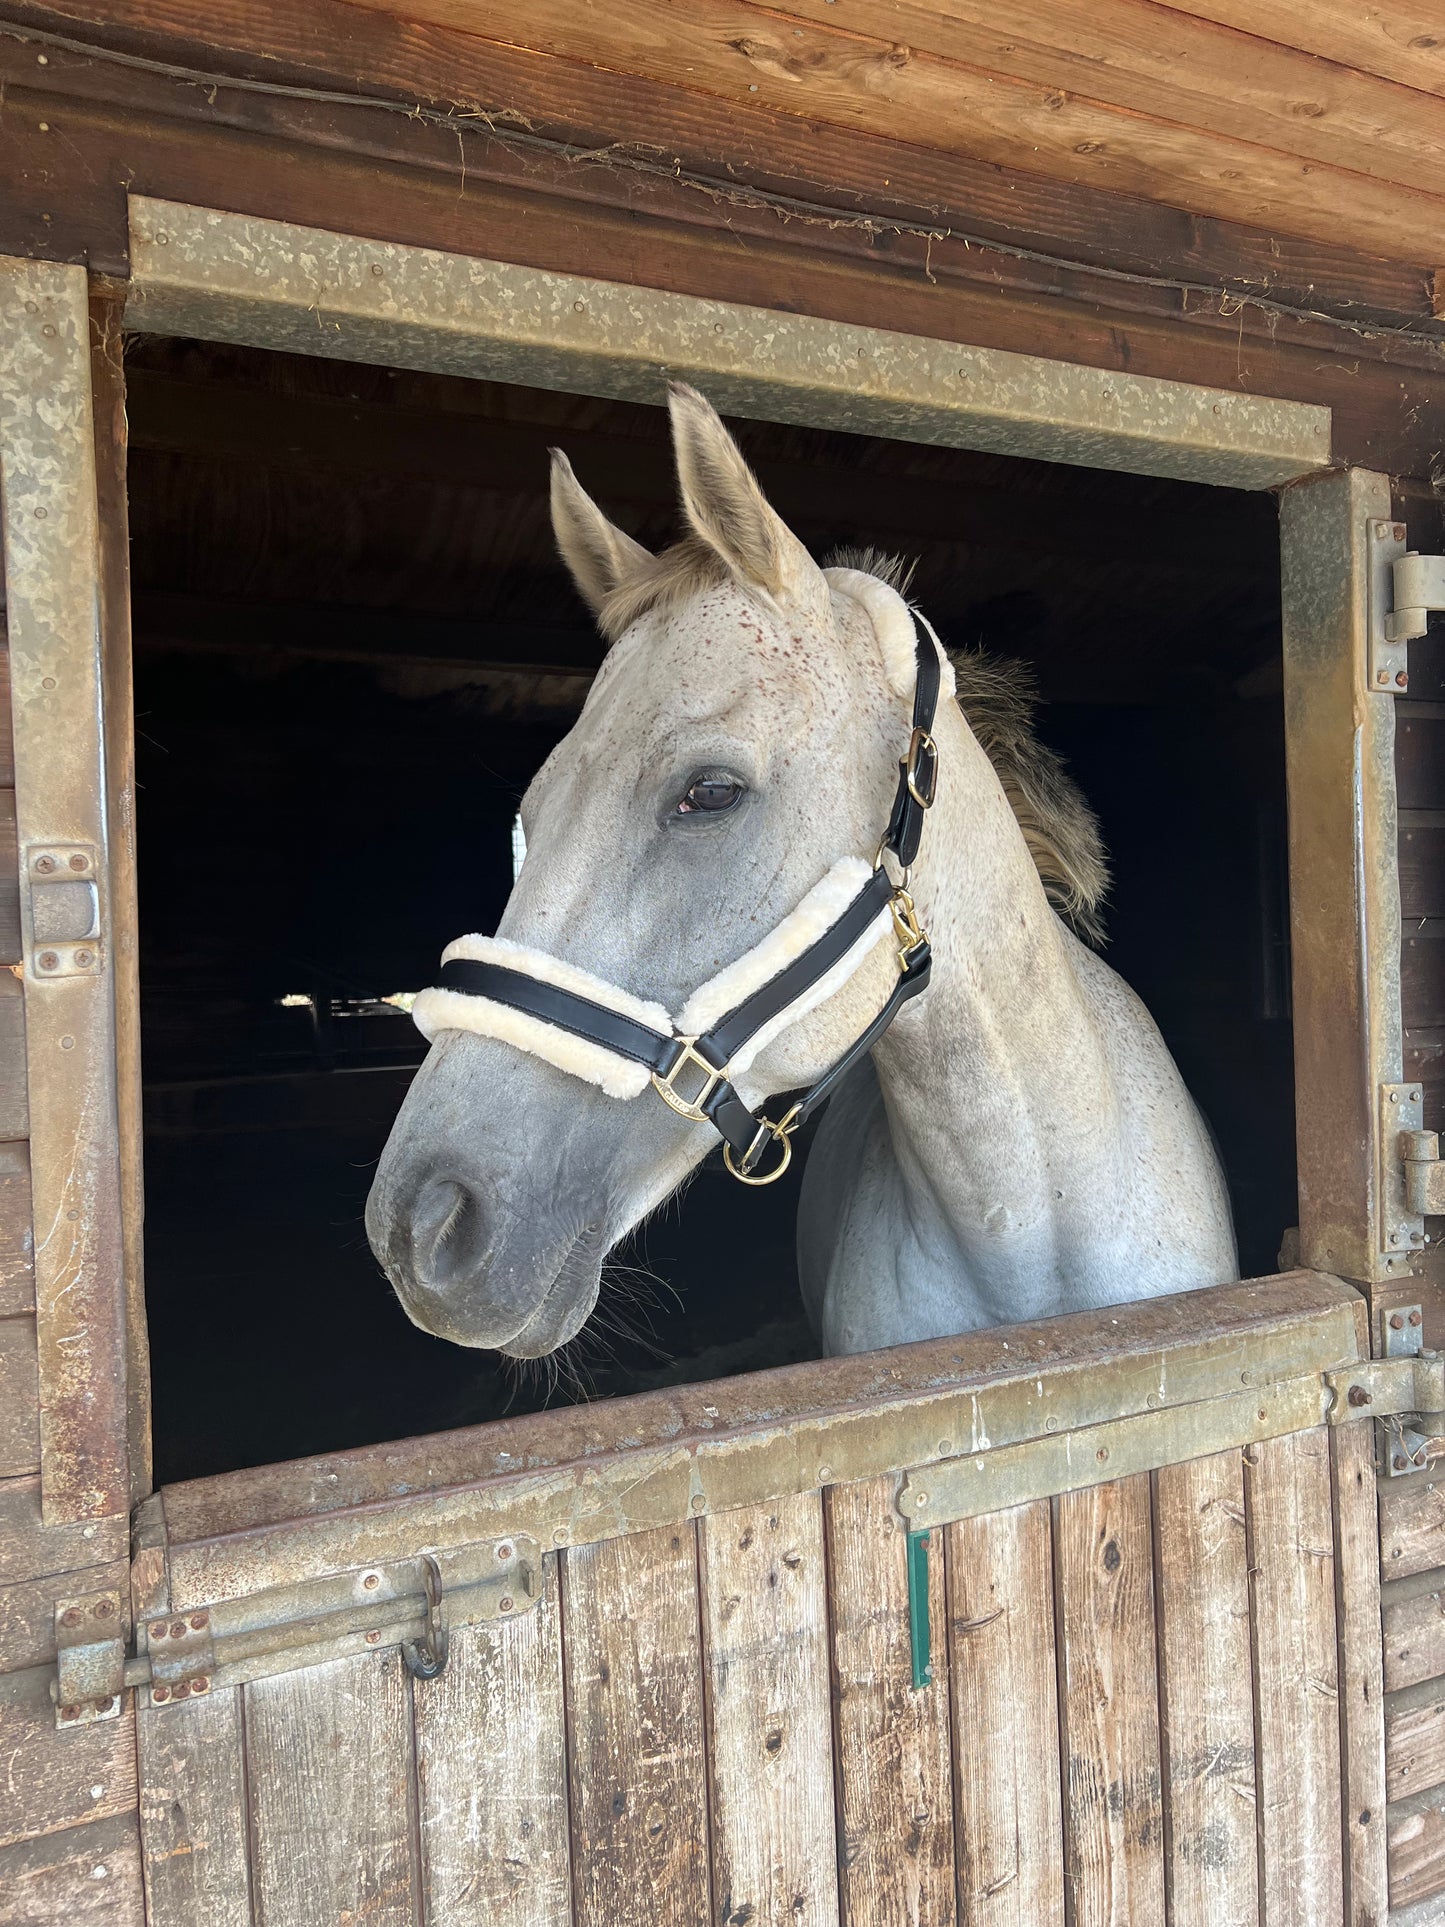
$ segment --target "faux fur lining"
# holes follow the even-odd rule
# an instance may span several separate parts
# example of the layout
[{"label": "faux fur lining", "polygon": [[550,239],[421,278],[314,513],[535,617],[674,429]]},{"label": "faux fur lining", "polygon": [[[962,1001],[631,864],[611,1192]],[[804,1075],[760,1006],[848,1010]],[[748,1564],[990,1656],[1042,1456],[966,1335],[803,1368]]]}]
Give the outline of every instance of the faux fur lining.
[{"label": "faux fur lining", "polygon": [[939,654],[942,674],[941,695],[954,695],[954,676],[951,662],[931,624],[903,598],[897,589],[874,574],[846,566],[832,566],[824,571],[829,584],[860,603],[869,617],[883,657],[885,679],[891,693],[910,701],[915,691],[917,667],[915,622],[921,623]]},{"label": "faux fur lining", "polygon": [[[862,858],[842,858],[765,939],[693,992],[675,1025],[662,1005],[641,999],[577,967],[539,951],[504,940],[472,935],[455,940],[443,953],[443,963],[456,958],[496,963],[589,998],[662,1034],[701,1035],[800,956],[833,924],[867,881],[872,871]],[[487,997],[430,987],[417,995],[412,1016],[428,1042],[445,1030],[462,1030],[504,1041],[624,1100],[640,1095],[649,1084],[647,1069],[597,1044]],[[789,1025],[816,1009],[848,981],[892,922],[886,905],[846,954],[816,983],[768,1022],[733,1056],[733,1072],[743,1074],[763,1049]]]},{"label": "faux fur lining", "polygon": [[[441,1031],[461,1030],[498,1039],[600,1088],[611,1097],[630,1100],[648,1088],[649,1074],[645,1067],[563,1029],[488,998],[432,987],[418,995],[412,1010],[413,1019],[430,1042]],[[443,953],[443,963],[456,958],[495,963],[583,996],[668,1036],[672,1021],[662,1005],[644,1000],[555,957],[506,940],[470,934],[451,943]]]}]

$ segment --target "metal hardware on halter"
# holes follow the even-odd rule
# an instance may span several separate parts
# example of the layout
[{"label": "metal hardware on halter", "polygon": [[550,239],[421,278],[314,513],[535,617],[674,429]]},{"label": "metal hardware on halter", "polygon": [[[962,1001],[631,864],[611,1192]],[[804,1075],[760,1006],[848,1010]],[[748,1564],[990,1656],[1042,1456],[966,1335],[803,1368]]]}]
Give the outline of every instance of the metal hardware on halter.
[{"label": "metal hardware on halter", "polygon": [[[695,1122],[710,1122],[709,1116],[704,1106],[721,1084],[727,1080],[728,1068],[715,1066],[697,1052],[695,1047],[698,1040],[695,1036],[678,1039],[679,1049],[671,1065],[663,1072],[651,1072],[651,1081],[660,1096],[678,1115]],[[679,1073],[690,1065],[701,1072],[703,1081],[695,1094],[688,1098],[677,1090],[675,1081]]]},{"label": "metal hardware on halter", "polygon": [[915,726],[906,755],[901,762],[908,793],[923,810],[930,809],[936,797],[938,769],[937,747],[929,731],[921,726]]},{"label": "metal hardware on halter", "polygon": [[911,894],[906,887],[898,886],[889,899],[895,938],[898,944],[897,958],[900,970],[906,973],[919,948],[927,943],[927,937],[920,924]]},{"label": "metal hardware on halter", "polygon": [[[723,1161],[730,1173],[741,1182],[756,1187],[766,1186],[782,1177],[789,1167],[792,1155],[792,1135],[802,1119],[803,1104],[799,1102],[794,1104],[781,1120],[775,1123],[767,1118],[760,1120],[758,1132],[739,1163],[733,1160],[731,1143],[723,1142]],[[762,1174],[754,1174],[755,1162],[763,1153],[769,1140],[781,1146],[781,1157],[776,1166]]]}]

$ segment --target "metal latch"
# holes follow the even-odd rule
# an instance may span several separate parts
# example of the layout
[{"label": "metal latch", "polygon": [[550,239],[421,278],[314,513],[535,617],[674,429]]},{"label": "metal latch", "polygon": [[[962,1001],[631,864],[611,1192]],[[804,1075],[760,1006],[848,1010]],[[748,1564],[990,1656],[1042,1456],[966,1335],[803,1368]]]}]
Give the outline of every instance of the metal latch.
[{"label": "metal latch", "polygon": [[1372,691],[1396,693],[1408,688],[1407,642],[1426,635],[1430,612],[1445,610],[1445,558],[1406,550],[1406,526],[1402,523],[1372,519],[1369,534],[1370,619],[1369,624],[1368,679]]},{"label": "metal latch", "polygon": [[105,1591],[56,1601],[55,1610],[57,1673],[54,1688],[57,1727],[71,1728],[120,1717],[125,1681],[125,1625],[120,1596],[117,1591]]},{"label": "metal latch", "polygon": [[25,852],[23,906],[25,952],[30,975],[41,980],[93,975],[101,969],[103,955],[96,848],[90,845],[49,843],[28,846]]},{"label": "metal latch", "polygon": [[1416,1304],[1386,1308],[1380,1312],[1379,1357],[1323,1374],[1332,1396],[1326,1415],[1332,1426],[1366,1417],[1379,1421],[1378,1462],[1384,1475],[1395,1477],[1423,1468],[1445,1445],[1445,1354],[1423,1348],[1423,1306]]}]

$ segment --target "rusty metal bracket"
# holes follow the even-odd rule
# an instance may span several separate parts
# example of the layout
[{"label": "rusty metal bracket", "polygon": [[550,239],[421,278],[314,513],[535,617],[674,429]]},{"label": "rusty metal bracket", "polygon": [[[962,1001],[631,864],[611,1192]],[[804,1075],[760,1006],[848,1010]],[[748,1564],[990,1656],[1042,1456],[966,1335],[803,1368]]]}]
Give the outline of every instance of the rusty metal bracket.
[{"label": "rusty metal bracket", "polygon": [[201,1610],[190,1614],[152,1620],[145,1629],[150,1666],[150,1701],[155,1706],[208,1694],[217,1663],[209,1611]]},{"label": "rusty metal bracket", "polygon": [[1326,1415],[1329,1423],[1336,1425],[1364,1418],[1384,1419],[1404,1415],[1436,1419],[1445,1425],[1445,1354],[1421,1351],[1374,1359],[1324,1374],[1325,1384],[1334,1396]]},{"label": "rusty metal bracket", "polygon": [[1381,1161],[1381,1238],[1388,1269],[1401,1268],[1411,1255],[1418,1254],[1427,1243],[1424,1221],[1425,1212],[1419,1201],[1426,1172],[1417,1172],[1414,1166],[1427,1161],[1420,1155],[1426,1147],[1421,1142],[1434,1135],[1423,1131],[1423,1087],[1417,1083],[1384,1083],[1379,1090],[1379,1137]]},{"label": "rusty metal bracket", "polygon": [[126,1658],[125,1623],[119,1592],[109,1590],[56,1601],[55,1614],[57,1673],[54,1689],[57,1728],[74,1728],[119,1717],[123,1699]]},{"label": "rusty metal bracket", "polygon": [[1445,1168],[1440,1159],[1438,1133],[1422,1130],[1411,1130],[1402,1134],[1406,1201],[1409,1210],[1423,1217],[1445,1215]]},{"label": "rusty metal bracket", "polygon": [[37,979],[92,975],[101,969],[103,951],[98,879],[98,855],[95,846],[47,843],[28,847],[23,856],[22,922],[28,971]]}]

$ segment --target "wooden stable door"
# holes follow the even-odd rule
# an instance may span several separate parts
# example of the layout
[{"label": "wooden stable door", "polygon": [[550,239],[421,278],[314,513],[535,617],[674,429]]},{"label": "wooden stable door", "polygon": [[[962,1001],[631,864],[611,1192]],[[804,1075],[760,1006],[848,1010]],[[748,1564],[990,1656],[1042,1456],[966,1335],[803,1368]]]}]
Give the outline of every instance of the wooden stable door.
[{"label": "wooden stable door", "polygon": [[[1302,1273],[1206,1293],[820,1364],[171,1488],[143,1515],[135,1584],[151,1678],[139,1715],[144,1856],[151,1927],[562,1927],[965,1922],[983,1927],[1210,1927],[1384,1921],[1383,1756],[1373,1440],[1347,1389],[1370,1375],[1361,1301],[1336,1281]],[[413,1678],[399,1641],[427,1636],[423,1553],[435,1559],[450,1647],[439,1675]]]}]

